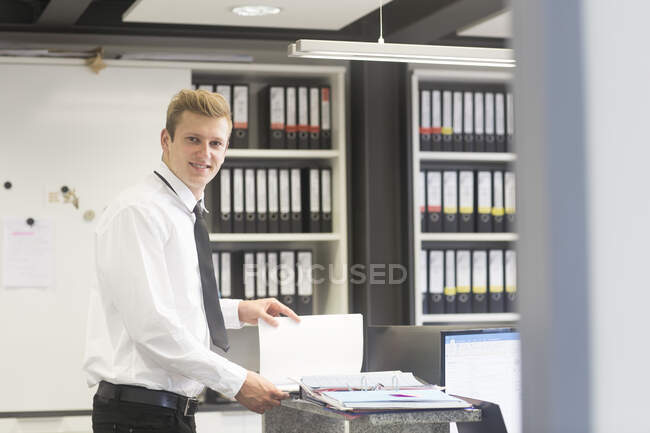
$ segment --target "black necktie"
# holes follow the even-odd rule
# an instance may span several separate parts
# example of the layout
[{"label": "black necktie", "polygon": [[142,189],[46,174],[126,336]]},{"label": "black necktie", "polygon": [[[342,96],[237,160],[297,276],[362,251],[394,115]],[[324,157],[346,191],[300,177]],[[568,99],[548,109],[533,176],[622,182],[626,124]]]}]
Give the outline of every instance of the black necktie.
[{"label": "black necktie", "polygon": [[199,201],[193,211],[196,217],[194,228],[194,233],[198,257],[204,304],[208,325],[212,341],[215,345],[225,351],[228,351],[229,347],[227,335],[219,300],[219,295],[213,267],[212,256],[208,232],[201,205],[201,201]]}]

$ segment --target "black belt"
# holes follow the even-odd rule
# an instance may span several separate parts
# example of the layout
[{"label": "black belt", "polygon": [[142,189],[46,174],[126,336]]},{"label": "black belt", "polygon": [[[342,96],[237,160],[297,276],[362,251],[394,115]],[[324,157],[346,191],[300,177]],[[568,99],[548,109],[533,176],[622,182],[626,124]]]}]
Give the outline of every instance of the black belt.
[{"label": "black belt", "polygon": [[115,385],[109,382],[101,381],[96,394],[106,399],[145,404],[173,409],[186,416],[190,416],[195,414],[198,408],[198,400],[195,398],[190,398],[166,391],[152,390],[140,386],[124,385]]}]

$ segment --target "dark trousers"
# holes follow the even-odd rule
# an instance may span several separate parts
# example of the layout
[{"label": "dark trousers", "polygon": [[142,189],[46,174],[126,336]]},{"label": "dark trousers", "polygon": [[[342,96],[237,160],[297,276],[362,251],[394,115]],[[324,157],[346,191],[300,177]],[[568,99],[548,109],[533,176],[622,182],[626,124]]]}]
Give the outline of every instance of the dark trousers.
[{"label": "dark trousers", "polygon": [[108,400],[95,394],[94,399],[92,417],[93,433],[100,433],[196,433],[196,428],[194,416],[185,416],[177,410],[157,406],[113,400]]}]

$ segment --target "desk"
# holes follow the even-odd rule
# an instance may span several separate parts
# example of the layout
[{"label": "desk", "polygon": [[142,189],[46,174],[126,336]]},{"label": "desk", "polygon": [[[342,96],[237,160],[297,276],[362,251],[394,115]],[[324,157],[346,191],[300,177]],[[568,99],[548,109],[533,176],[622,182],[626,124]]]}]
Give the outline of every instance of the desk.
[{"label": "desk", "polygon": [[372,414],[349,420],[337,413],[316,405],[300,400],[284,400],[282,405],[265,412],[262,419],[263,433],[327,433],[333,432],[350,433],[399,433],[403,432],[416,433],[449,433],[449,422],[476,422],[481,421],[481,410],[477,409],[432,410],[408,412],[396,412],[381,414]]}]

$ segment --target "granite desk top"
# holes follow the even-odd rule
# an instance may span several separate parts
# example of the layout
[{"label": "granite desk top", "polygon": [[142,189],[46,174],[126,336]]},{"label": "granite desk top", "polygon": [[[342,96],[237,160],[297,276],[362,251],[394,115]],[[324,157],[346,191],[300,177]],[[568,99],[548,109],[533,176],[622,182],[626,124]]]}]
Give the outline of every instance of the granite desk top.
[{"label": "granite desk top", "polygon": [[[458,422],[477,422],[481,420],[481,409],[470,408],[472,409],[441,409],[402,411],[379,413],[373,413],[356,417],[350,420],[364,419],[364,421],[374,425],[407,424],[428,424]],[[294,409],[343,421],[349,419],[340,413],[325,408],[316,404],[302,400],[295,399],[281,401],[281,406]]]}]

